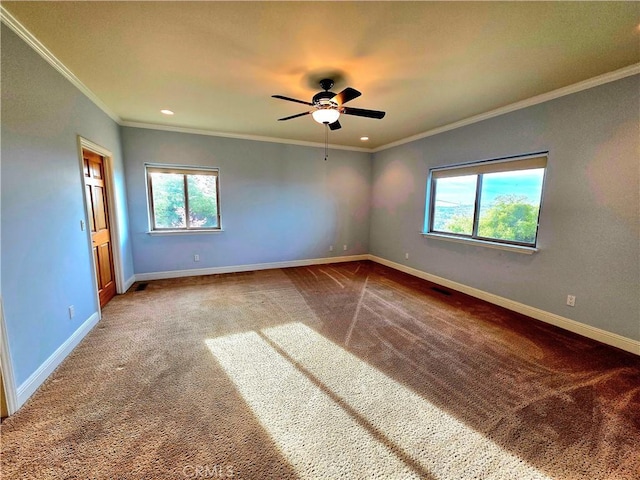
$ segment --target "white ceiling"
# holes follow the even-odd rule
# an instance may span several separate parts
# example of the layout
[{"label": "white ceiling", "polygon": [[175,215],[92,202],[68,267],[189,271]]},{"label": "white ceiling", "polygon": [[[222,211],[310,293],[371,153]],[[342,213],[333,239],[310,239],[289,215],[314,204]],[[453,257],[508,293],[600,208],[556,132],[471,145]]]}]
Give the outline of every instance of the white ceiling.
[{"label": "white ceiling", "polygon": [[[383,120],[341,116],[342,129],[330,133],[330,143],[343,146],[375,148],[473,117],[640,62],[640,2],[160,2],[2,2],[3,7],[69,69],[120,121],[164,125],[226,134],[323,143],[325,129],[307,116],[280,123],[276,119],[305,111],[306,106],[271,98],[274,93],[309,101],[320,88],[314,82],[334,71],[341,75],[333,91],[350,86],[364,93],[347,106],[387,111]],[[176,111],[172,118],[159,113],[163,107]],[[367,145],[359,140],[364,134],[371,138]]]}]

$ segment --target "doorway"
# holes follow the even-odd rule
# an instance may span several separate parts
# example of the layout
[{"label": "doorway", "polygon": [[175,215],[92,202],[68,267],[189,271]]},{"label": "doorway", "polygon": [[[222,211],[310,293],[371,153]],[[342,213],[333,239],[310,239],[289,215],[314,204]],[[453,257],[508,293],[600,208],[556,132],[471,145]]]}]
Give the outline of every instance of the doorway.
[{"label": "doorway", "polygon": [[109,191],[107,187],[106,162],[103,156],[86,148],[82,148],[83,170],[88,223],[91,239],[92,251],[100,308],[104,307],[116,294],[116,278],[113,254],[109,209],[110,202]]},{"label": "doorway", "polygon": [[4,382],[2,376],[1,369],[0,371],[0,418],[4,418],[8,416],[8,408],[5,393],[4,386]]}]

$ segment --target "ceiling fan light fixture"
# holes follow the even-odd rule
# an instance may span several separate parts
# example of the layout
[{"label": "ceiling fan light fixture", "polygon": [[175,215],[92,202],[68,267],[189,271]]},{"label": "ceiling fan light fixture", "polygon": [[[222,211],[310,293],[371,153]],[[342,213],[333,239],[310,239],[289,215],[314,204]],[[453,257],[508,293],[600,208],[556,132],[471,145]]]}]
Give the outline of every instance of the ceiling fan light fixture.
[{"label": "ceiling fan light fixture", "polygon": [[337,109],[331,108],[321,108],[312,112],[312,116],[315,121],[321,124],[331,124],[337,121],[341,113]]}]

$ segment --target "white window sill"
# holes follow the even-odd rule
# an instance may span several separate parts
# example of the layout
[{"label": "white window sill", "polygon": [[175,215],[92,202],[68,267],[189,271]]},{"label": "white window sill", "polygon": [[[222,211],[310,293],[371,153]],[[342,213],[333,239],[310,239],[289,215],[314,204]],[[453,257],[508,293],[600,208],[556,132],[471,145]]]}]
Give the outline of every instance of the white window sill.
[{"label": "white window sill", "polygon": [[203,229],[199,230],[164,230],[148,231],[147,234],[154,236],[161,236],[184,235],[190,235],[197,234],[195,235],[208,234],[215,234],[224,232],[224,229]]},{"label": "white window sill", "polygon": [[472,245],[502,250],[515,252],[517,253],[530,255],[538,251],[539,248],[516,245],[505,244],[476,239],[474,239],[461,237],[436,233],[432,233],[422,232],[422,235],[428,238]]}]

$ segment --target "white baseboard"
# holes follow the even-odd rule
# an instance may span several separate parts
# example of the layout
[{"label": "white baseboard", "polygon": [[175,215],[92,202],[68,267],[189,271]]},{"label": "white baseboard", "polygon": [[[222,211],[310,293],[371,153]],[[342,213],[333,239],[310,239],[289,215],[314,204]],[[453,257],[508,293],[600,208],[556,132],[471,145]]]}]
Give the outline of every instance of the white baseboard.
[{"label": "white baseboard", "polygon": [[452,289],[503,307],[589,338],[622,349],[640,356],[640,341],[632,339],[575,321],[571,319],[533,307],[493,294],[410,267],[372,255],[368,255],[369,260]]},{"label": "white baseboard", "polygon": [[[591,326],[502,297],[404,265],[369,254],[356,255],[256,264],[137,274],[126,281],[127,289],[136,281],[152,280],[190,276],[240,272],[345,262],[354,261],[369,260],[489,302],[581,335],[635,354],[640,356],[640,341],[635,340]],[[12,395],[12,388],[5,392],[10,399],[10,415],[23,405],[99,321],[101,315],[97,312],[89,317],[33,374],[17,388],[16,395]],[[2,361],[10,361],[7,349],[3,349]]]},{"label": "white baseboard", "polygon": [[125,281],[123,287],[123,291],[117,293],[126,293],[136,280],[136,276],[134,275],[133,275],[126,280]]},{"label": "white baseboard", "polygon": [[[354,261],[369,260],[489,302],[581,335],[635,354],[640,356],[640,342],[548,312],[441,277],[370,254],[355,255],[256,264],[137,274],[126,281],[127,289],[136,281],[152,280],[190,276],[240,272],[345,262]],[[10,390],[5,392],[10,399],[10,415],[19,409],[62,362],[98,322],[101,316],[96,312],[89,317],[31,376],[17,388],[15,397]],[[8,351],[3,350],[3,360],[9,360]]]},{"label": "white baseboard", "polygon": [[2,299],[0,295],[0,371],[2,375],[2,380],[3,384],[8,415],[12,415],[19,408],[18,403],[14,378],[13,367],[8,339],[6,332],[6,328],[3,315]]},{"label": "white baseboard", "polygon": [[262,270],[304,266],[367,260],[371,257],[367,254],[356,255],[297,260],[267,263],[240,265],[194,269],[145,273],[135,274],[135,281],[143,281],[183,277],[205,275],[228,273],[233,273]]},{"label": "white baseboard", "polygon": [[17,408],[21,407],[49,376],[62,362],[98,322],[100,318],[99,312],[95,312],[48,358],[42,364],[32,375],[17,388]]},{"label": "white baseboard", "polygon": [[527,305],[441,277],[404,265],[369,254],[359,254],[361,255],[342,256],[268,263],[240,265],[222,267],[143,273],[135,275],[135,281],[141,281],[174,278],[191,276],[241,272],[335,263],[354,261],[369,260],[472,296],[547,323],[635,354],[640,356],[640,341],[629,338],[575,321],[571,319]]}]

